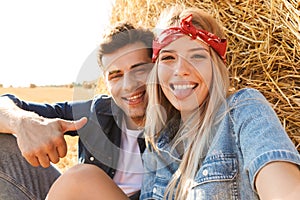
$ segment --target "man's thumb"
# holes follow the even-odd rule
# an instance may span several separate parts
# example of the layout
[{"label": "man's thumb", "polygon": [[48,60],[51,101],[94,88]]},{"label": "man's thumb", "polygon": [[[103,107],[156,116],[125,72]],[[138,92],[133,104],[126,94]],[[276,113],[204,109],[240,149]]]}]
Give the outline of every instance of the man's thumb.
[{"label": "man's thumb", "polygon": [[62,120],[60,121],[62,130],[64,133],[68,131],[75,131],[81,129],[87,122],[88,121],[86,117],[82,117],[81,119],[73,121],[67,120]]}]

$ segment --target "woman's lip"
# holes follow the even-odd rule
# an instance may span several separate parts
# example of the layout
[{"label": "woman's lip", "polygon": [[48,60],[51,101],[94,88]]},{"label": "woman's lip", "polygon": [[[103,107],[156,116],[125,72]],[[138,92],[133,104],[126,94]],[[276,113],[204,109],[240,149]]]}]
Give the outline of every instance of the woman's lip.
[{"label": "woman's lip", "polygon": [[170,84],[170,88],[171,88],[175,97],[180,100],[187,98],[189,96],[194,93],[194,89],[200,84],[196,83],[175,83],[177,84],[174,83]]},{"label": "woman's lip", "polygon": [[193,89],[197,87],[198,85],[198,83],[192,83],[180,84],[176,84],[172,83],[174,84],[170,84],[170,86],[172,89],[173,90],[180,90]]}]

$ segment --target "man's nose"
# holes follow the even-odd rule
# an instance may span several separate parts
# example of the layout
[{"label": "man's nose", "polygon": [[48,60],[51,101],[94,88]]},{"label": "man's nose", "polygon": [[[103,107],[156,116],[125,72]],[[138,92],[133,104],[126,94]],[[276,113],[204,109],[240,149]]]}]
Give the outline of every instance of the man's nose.
[{"label": "man's nose", "polygon": [[138,83],[138,81],[134,75],[132,73],[128,72],[124,74],[123,83],[123,89],[129,91],[130,91],[136,88]]}]

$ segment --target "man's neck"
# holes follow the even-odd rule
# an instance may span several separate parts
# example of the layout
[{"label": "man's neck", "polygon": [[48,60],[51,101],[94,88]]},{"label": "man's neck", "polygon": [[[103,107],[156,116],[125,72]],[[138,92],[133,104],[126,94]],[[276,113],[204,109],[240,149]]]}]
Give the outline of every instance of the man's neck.
[{"label": "man's neck", "polygon": [[136,117],[134,118],[126,117],[125,120],[127,128],[133,130],[139,130],[144,128],[144,117]]}]

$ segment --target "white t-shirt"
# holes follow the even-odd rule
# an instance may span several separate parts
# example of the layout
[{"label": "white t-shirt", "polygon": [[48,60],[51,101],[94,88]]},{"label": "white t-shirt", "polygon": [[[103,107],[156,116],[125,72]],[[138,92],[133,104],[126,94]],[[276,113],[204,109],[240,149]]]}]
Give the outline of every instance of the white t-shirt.
[{"label": "white t-shirt", "polygon": [[[120,152],[117,171],[113,179],[116,184],[123,190],[123,192],[129,196],[141,189],[142,180],[144,171],[141,156],[139,147],[137,139],[141,132],[141,130],[131,130],[124,127],[122,133],[121,139]],[[125,127],[126,125],[126,123],[123,123]]]}]

